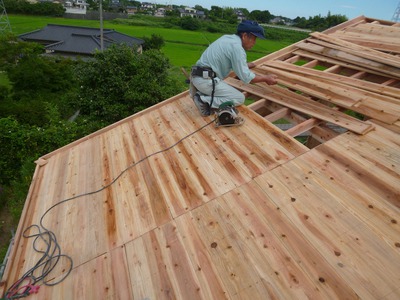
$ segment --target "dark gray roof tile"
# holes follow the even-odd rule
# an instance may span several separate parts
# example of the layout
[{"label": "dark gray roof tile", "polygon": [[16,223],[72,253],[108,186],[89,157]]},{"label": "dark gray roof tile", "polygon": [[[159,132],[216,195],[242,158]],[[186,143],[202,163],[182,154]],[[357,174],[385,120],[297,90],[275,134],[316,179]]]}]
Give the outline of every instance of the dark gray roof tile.
[{"label": "dark gray roof tile", "polygon": [[[52,50],[56,52],[66,52],[89,55],[100,49],[100,29],[96,28],[73,26],[49,24],[41,30],[39,30],[19,35],[22,40],[29,41],[35,41],[45,45],[47,50]],[[145,42],[142,39],[136,38],[116,31],[112,29],[103,29],[104,47],[105,49],[113,44],[117,44],[124,43],[130,46],[141,45]]]}]

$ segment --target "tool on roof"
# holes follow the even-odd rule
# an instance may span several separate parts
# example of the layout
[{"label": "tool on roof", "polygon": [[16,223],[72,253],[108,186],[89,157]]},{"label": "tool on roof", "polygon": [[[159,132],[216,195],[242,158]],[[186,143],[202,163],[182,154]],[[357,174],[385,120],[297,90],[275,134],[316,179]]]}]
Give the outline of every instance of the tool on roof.
[{"label": "tool on roof", "polygon": [[217,116],[216,121],[215,119],[216,125],[216,127],[225,126],[225,127],[234,126],[239,126],[243,124],[244,123],[244,119],[238,115],[238,110],[234,106],[232,102],[224,102],[219,108],[216,112]]}]

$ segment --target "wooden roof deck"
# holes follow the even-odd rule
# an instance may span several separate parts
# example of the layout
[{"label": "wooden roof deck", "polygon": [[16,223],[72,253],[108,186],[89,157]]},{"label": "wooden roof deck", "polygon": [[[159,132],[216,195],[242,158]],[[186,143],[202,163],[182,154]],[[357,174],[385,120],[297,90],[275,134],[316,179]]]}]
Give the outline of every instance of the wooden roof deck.
[{"label": "wooden roof deck", "polygon": [[[242,127],[215,128],[211,117],[201,118],[187,92],[178,95],[39,159],[2,286],[3,292],[42,257],[32,249],[32,240],[21,236],[29,225],[41,223],[54,233],[63,253],[73,258],[73,268],[68,275],[69,261],[63,257],[46,279],[53,283],[65,276],[65,280],[53,286],[42,286],[30,299],[384,299],[400,299],[400,108],[399,57],[391,51],[375,50],[368,44],[368,56],[365,52],[365,35],[379,26],[386,26],[379,32],[398,32],[399,25],[360,17],[323,34],[316,34],[306,40],[257,61],[257,72],[273,72],[279,75],[280,86],[244,85],[232,76],[226,80],[257,101],[248,107],[238,108],[246,121]],[[369,26],[358,41],[359,48],[336,37],[353,27],[360,31]],[[270,122],[283,118],[292,123],[293,127],[284,132]],[[306,130],[311,133],[305,146],[293,138]],[[365,116],[364,120],[349,117],[344,110],[351,110]],[[44,242],[37,242],[37,248],[44,249]],[[338,126],[349,131],[337,131]],[[393,39],[387,39],[387,48]],[[333,47],[340,42],[339,50]]]}]

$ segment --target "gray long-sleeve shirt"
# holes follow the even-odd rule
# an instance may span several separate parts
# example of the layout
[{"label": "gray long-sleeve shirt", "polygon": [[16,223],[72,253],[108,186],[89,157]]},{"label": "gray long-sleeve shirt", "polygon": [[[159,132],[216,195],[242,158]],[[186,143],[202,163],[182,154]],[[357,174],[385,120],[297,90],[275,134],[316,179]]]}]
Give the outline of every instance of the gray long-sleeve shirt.
[{"label": "gray long-sleeve shirt", "polygon": [[206,67],[211,67],[220,79],[224,79],[232,70],[244,83],[248,83],[255,77],[254,73],[249,70],[247,63],[247,55],[242,45],[240,37],[236,35],[224,35],[215,41],[205,50],[196,64],[197,66]]}]

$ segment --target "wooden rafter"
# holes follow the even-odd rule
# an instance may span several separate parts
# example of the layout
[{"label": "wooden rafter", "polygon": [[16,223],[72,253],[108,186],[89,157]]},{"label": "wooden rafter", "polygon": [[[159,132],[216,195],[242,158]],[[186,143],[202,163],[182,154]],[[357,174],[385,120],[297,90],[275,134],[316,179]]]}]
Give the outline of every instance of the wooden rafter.
[{"label": "wooden rafter", "polygon": [[338,111],[336,111],[324,105],[314,101],[308,98],[289,91],[284,88],[278,86],[270,87],[264,87],[257,85],[249,85],[233,78],[227,78],[226,81],[231,85],[241,90],[246,91],[272,101],[283,105],[287,107],[314,117],[343,127],[360,134],[364,134],[373,129],[372,125],[363,122]]}]

